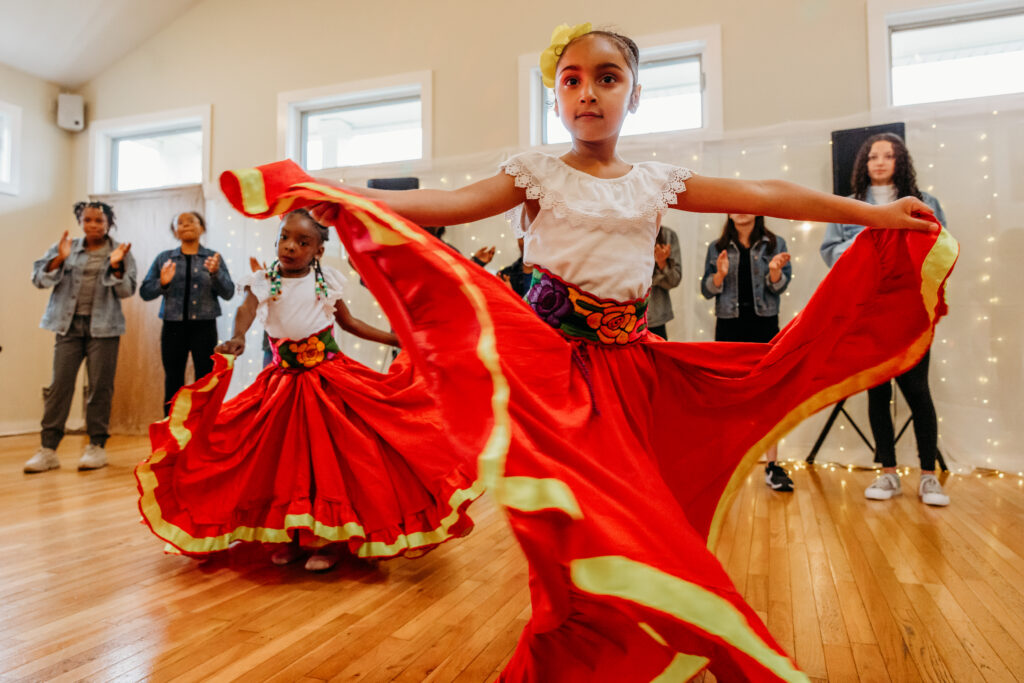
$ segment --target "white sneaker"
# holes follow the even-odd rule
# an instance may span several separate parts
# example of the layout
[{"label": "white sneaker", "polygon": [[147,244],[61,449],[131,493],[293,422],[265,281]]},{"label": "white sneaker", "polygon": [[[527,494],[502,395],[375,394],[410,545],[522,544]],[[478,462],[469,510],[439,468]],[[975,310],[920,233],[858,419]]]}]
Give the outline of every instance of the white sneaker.
[{"label": "white sneaker", "polygon": [[86,447],[79,461],[78,468],[79,471],[98,469],[107,466],[107,459],[104,447],[97,444],[89,443]]},{"label": "white sneaker", "polygon": [[25,463],[23,470],[26,473],[39,473],[54,469],[59,468],[60,464],[55,450],[50,448],[42,447]]},{"label": "white sneaker", "polygon": [[899,475],[894,473],[882,473],[865,491],[865,497],[874,500],[887,500],[902,494]]},{"label": "white sneaker", "polygon": [[315,551],[307,560],[305,564],[305,569],[309,571],[326,571],[334,567],[338,562],[340,558],[339,550],[329,545]]},{"label": "white sneaker", "polygon": [[949,496],[945,494],[940,483],[933,474],[926,474],[921,476],[920,480],[918,493],[922,502],[928,505],[937,506],[947,506],[950,502]]}]

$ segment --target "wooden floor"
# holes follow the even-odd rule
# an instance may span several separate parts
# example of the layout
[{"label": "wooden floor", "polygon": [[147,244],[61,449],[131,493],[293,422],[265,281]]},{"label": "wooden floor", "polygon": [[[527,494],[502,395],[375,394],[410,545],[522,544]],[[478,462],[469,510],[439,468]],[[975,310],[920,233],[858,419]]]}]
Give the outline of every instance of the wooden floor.
[{"label": "wooden floor", "polygon": [[[109,444],[111,467],[90,473],[74,470],[83,437],[69,436],[61,447],[62,470],[23,476],[21,465],[36,449],[36,435],[0,438],[0,681],[326,681],[493,681],[509,656],[529,613],[525,563],[501,516],[487,496],[472,507],[478,528],[468,538],[449,544],[419,560],[391,560],[374,569],[353,560],[326,574],[309,574],[300,566],[272,567],[258,548],[235,548],[227,558],[204,565],[160,552],[163,546],[139,521],[131,467],[148,452],[142,437],[115,437]],[[813,680],[840,681],[1024,681],[1024,484],[1016,477],[956,477],[945,483],[954,503],[944,510],[925,507],[913,495],[917,475],[904,478],[906,496],[888,503],[865,501],[862,491],[874,474],[822,466],[793,472],[798,491],[790,495],[769,492],[757,472],[749,478],[727,520],[718,554],[739,588],[775,636]]]}]

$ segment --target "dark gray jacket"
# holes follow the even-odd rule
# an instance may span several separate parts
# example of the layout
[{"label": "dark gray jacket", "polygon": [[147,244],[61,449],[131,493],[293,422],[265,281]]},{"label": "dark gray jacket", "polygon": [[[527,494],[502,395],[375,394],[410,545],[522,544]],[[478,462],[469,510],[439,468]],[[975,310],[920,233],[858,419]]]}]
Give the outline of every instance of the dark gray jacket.
[{"label": "dark gray jacket", "polygon": [[674,318],[669,290],[678,286],[682,279],[681,256],[678,237],[672,229],[662,226],[659,235],[664,242],[670,245],[670,254],[664,270],[659,269],[655,263],[653,271],[651,293],[648,311],[648,327],[654,327],[663,325]]}]

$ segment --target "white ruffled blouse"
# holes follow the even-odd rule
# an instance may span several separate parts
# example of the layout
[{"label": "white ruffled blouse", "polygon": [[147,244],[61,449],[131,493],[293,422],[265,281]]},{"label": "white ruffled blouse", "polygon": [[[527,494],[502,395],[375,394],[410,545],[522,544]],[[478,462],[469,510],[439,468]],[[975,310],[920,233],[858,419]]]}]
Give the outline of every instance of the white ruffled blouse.
[{"label": "white ruffled blouse", "polygon": [[662,215],[685,188],[685,181],[693,175],[688,169],[652,161],[636,163],[627,174],[617,178],[601,179],[573,168],[557,157],[538,152],[526,152],[510,158],[500,166],[503,171],[514,178],[516,186],[526,189],[527,198],[537,200],[540,210],[530,223],[523,204],[509,213],[517,236],[524,238],[524,261],[542,268],[588,292],[619,301],[643,298],[650,289],[654,264],[654,247]]},{"label": "white ruffled blouse", "polygon": [[265,270],[256,271],[242,278],[237,284],[240,291],[248,287],[258,300],[256,318],[264,327],[267,333],[273,338],[300,340],[333,325],[335,321],[334,312],[336,301],[342,298],[345,278],[338,270],[325,266],[321,266],[328,294],[326,299],[317,300],[315,274],[312,268],[308,274],[300,278],[281,278],[282,289],[278,299],[270,300],[270,280]]}]

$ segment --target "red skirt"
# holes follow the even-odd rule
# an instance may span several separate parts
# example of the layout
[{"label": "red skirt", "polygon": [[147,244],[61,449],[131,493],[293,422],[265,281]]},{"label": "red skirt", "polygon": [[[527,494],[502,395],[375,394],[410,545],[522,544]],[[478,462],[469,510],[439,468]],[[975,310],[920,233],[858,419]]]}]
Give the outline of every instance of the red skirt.
[{"label": "red skirt", "polygon": [[823,282],[802,312],[769,344],[667,342],[645,332],[634,316],[643,310],[636,301],[609,308],[627,317],[618,320],[589,312],[597,297],[577,297],[584,309],[571,325],[590,325],[599,344],[568,338],[554,328],[561,303],[551,299],[541,318],[498,279],[457,256],[433,238],[376,202],[316,183],[290,161],[222,175],[221,186],[233,205],[248,216],[263,217],[319,202],[336,202],[342,210],[335,224],[357,269],[384,309],[436,399],[459,456],[478,463],[478,473],[502,505],[530,564],[532,617],[502,678],[509,681],[624,681],[685,680],[708,668],[721,680],[806,680],[737,591],[711,552],[732,494],[764,450],[812,412],[912,367],[929,347],[937,319],[944,313],[943,288],[959,249],[949,235],[866,229]]},{"label": "red skirt", "polygon": [[229,401],[223,402],[232,375],[233,357],[216,355],[213,372],[175,394],[168,418],[150,426],[152,455],[136,467],[141,513],[153,532],[183,554],[202,555],[226,549],[234,540],[284,544],[296,536],[308,548],[344,542],[353,554],[366,558],[418,556],[450,538],[466,535],[473,527],[465,509],[482,491],[473,467],[467,467],[449,450],[438,410],[404,353],[399,355],[386,374],[378,373],[341,354],[309,369],[286,368],[279,364],[268,366],[247,389]]}]

